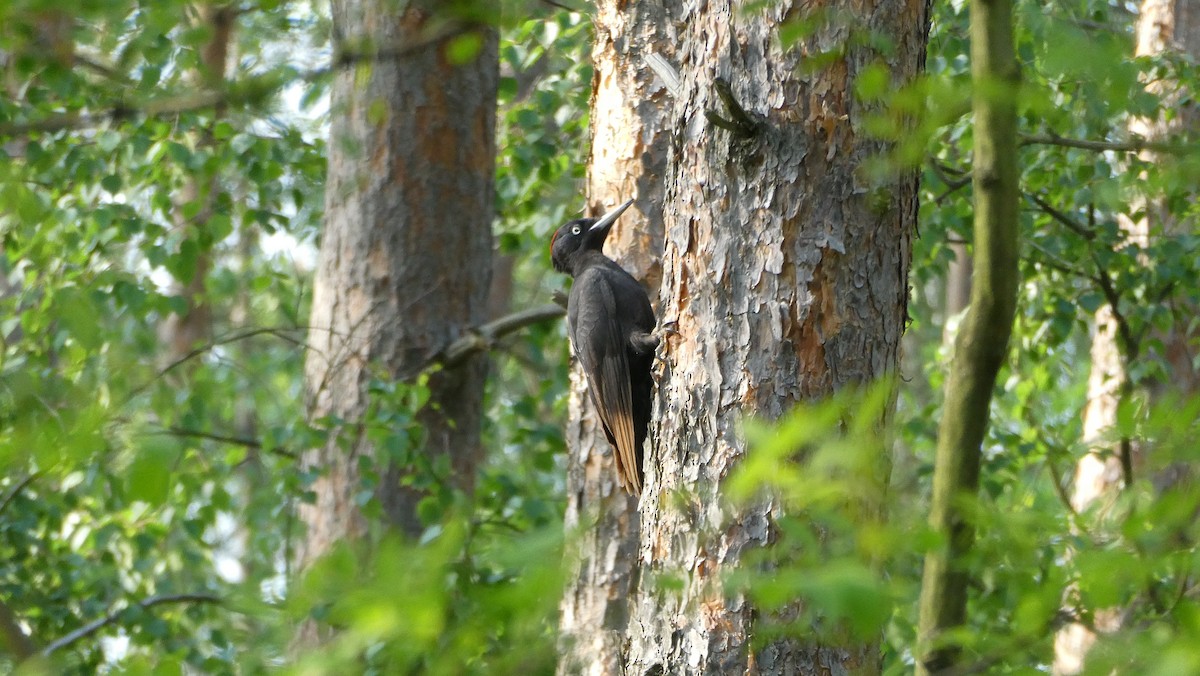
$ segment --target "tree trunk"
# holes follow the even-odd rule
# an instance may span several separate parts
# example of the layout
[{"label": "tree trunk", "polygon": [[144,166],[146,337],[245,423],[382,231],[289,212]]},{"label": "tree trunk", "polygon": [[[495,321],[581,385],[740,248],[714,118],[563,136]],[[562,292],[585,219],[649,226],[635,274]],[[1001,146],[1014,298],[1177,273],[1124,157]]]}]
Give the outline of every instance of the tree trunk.
[{"label": "tree trunk", "polygon": [[[471,27],[481,40],[480,52],[462,64],[448,56],[449,40],[429,36],[432,14],[418,5],[375,0],[337,0],[332,5],[336,52],[381,53],[363,66],[341,69],[333,84],[325,222],[315,283],[306,377],[310,420],[335,416],[343,422],[331,431],[327,444],[305,454],[304,464],[319,474],[312,487],[316,500],[299,508],[307,533],[298,550],[298,563],[304,567],[340,540],[363,535],[367,525],[359,500],[365,463],[378,481],[376,492],[388,524],[412,535],[420,531],[415,505],[421,494],[400,484],[406,469],[370,445],[363,418],[369,404],[368,385],[372,379],[407,379],[425,367],[436,353],[485,318],[492,249],[494,130],[497,76],[497,40],[492,28]],[[480,421],[486,358],[478,354],[458,366],[435,373],[429,382],[432,397],[418,418],[425,432],[424,448],[415,452],[449,457],[452,483],[470,492],[480,454]]]},{"label": "tree trunk", "polygon": [[987,427],[991,397],[997,373],[1006,355],[1015,312],[1019,279],[1017,127],[1016,92],[1020,80],[1013,37],[1012,5],[1008,0],[973,0],[971,7],[971,56],[974,122],[974,157],[972,175],[974,194],[974,270],[969,309],[958,334],[938,435],[930,519],[931,528],[943,537],[947,546],[929,551],[925,558],[920,598],[918,674],[934,673],[956,665],[958,651],[954,646],[936,645],[943,633],[964,624],[970,578],[961,565],[974,543],[974,526],[963,514],[962,499],[973,499],[978,492],[981,446]]},{"label": "tree trunk", "polygon": [[[1127,374],[1135,347],[1121,344],[1119,323],[1111,305],[1097,310],[1091,353],[1092,364],[1088,385],[1088,399],[1083,416],[1083,438],[1090,450],[1076,465],[1071,504],[1080,512],[1113,502],[1127,479],[1126,472],[1141,464],[1139,443],[1111,439],[1122,394],[1131,389]],[[1142,0],[1135,31],[1135,55],[1151,56],[1178,49],[1194,59],[1200,56],[1200,0]],[[1164,333],[1153,333],[1165,348],[1160,355],[1139,350],[1139,355],[1164,361],[1165,372],[1171,374],[1171,383],[1147,383],[1156,395],[1166,390],[1190,395],[1200,391],[1200,371],[1194,368],[1188,343],[1195,335],[1187,327],[1195,309],[1176,308],[1176,324]],[[1171,79],[1154,79],[1145,89],[1162,99],[1163,110],[1173,112],[1155,119],[1139,117],[1131,118],[1128,131],[1151,142],[1176,137],[1182,130],[1200,128],[1200,113],[1195,105],[1182,105],[1189,94]],[[1143,213],[1138,219],[1120,213],[1119,224],[1128,241],[1144,248],[1151,243],[1152,233],[1168,236],[1181,232],[1180,226],[1163,199],[1140,194],[1131,200],[1129,214]],[[1082,672],[1085,656],[1097,638],[1085,625],[1072,623],[1060,630],[1055,638],[1054,674],[1076,674]],[[1120,629],[1120,609],[1094,609],[1093,626],[1105,632]],[[1145,150],[1141,159],[1155,161],[1155,153]]]},{"label": "tree trunk", "polygon": [[951,318],[956,317],[968,307],[973,271],[973,265],[967,245],[963,242],[956,242],[948,245],[955,257],[948,266],[946,277],[945,302],[943,333],[943,343],[951,347],[956,331],[951,330]]},{"label": "tree trunk", "polygon": [[[651,53],[673,60],[675,31],[660,3],[632,3],[619,10],[619,3],[608,0],[596,3],[593,92],[591,122],[593,138],[588,167],[588,206],[595,216],[633,197],[636,205],[620,219],[606,241],[606,252],[644,284],[656,309],[663,242],[663,176],[668,166],[671,92],[643,58]],[[637,585],[639,519],[637,501],[619,488],[612,452],[601,430],[580,369],[572,369],[569,419],[565,436],[569,453],[565,525],[569,538],[568,570],[560,627],[564,650],[560,673],[622,674],[622,653],[629,621],[629,597]]]},{"label": "tree trunk", "polygon": [[[735,429],[745,414],[776,418],[796,402],[823,396],[846,384],[867,382],[894,371],[906,315],[907,277],[916,213],[916,174],[873,184],[863,175],[864,164],[888,148],[860,128],[871,107],[854,96],[856,78],[867,65],[884,63],[896,84],[909,80],[923,65],[927,17],[925,3],[831,6],[830,16],[855,15],[855,29],[889,35],[896,47],[885,57],[863,44],[846,43],[847,27],[828,23],[787,51],[780,47],[778,26],[805,6],[792,2],[744,13],[737,2],[690,0],[668,6],[610,0],[597,3],[596,91],[594,96],[590,194],[595,208],[635,196],[643,218],[608,253],[658,292],[658,316],[665,333],[641,504],[619,494],[603,440],[576,391],[569,427],[569,527],[595,512],[600,520],[578,542],[580,564],[564,598],[564,673],[798,673],[822,669],[877,670],[875,647],[820,646],[802,636],[750,650],[753,611],[743,598],[722,588],[722,575],[737,566],[743,550],[766,544],[773,514],[769,505],[735,512],[720,500],[722,481],[746,449]],[[753,118],[730,131],[710,124],[706,110],[733,119],[716,94],[716,77],[732,83],[732,95]],[[803,57],[837,47],[845,50],[827,65],[804,73]],[[666,576],[684,581],[680,589],[663,582]]]},{"label": "tree trunk", "polygon": [[[184,313],[168,317],[162,329],[167,345],[164,362],[170,364],[184,358],[198,345],[209,342],[212,332],[212,308],[207,299],[206,283],[213,263],[213,248],[219,244],[208,231],[208,222],[216,209],[221,188],[218,176],[200,174],[188,179],[175,199],[173,219],[177,228],[186,234],[185,243],[197,246],[191,279],[177,281],[175,290],[187,303]],[[200,53],[200,68],[190,77],[196,86],[209,91],[219,90],[224,84],[238,11],[231,5],[202,4],[196,10],[195,25],[207,28],[211,36]],[[224,105],[217,105],[210,126],[196,142],[198,147],[210,147],[215,143],[210,130],[224,115]],[[196,215],[188,219],[184,214],[185,205],[200,201]]]}]

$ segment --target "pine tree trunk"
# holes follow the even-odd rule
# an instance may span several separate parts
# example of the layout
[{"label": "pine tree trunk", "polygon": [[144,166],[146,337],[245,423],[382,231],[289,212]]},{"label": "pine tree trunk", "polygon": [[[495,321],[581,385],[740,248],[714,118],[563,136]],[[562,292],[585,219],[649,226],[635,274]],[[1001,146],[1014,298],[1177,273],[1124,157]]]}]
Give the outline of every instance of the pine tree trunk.
[{"label": "pine tree trunk", "polygon": [[[1171,383],[1147,383],[1153,395],[1168,391],[1193,395],[1200,390],[1200,371],[1194,368],[1187,342],[1196,336],[1186,325],[1195,314],[1194,309],[1175,307],[1177,321],[1169,331],[1152,333],[1164,348],[1158,355],[1121,343],[1119,324],[1111,306],[1104,306],[1097,311],[1092,345],[1087,404],[1083,416],[1083,440],[1092,450],[1077,462],[1071,499],[1076,512],[1111,504],[1127,479],[1126,472],[1142,464],[1140,445],[1134,440],[1114,442],[1111,438],[1122,394],[1131,391],[1127,375],[1134,350],[1144,358],[1163,359],[1165,372],[1171,375]],[[1200,56],[1200,0],[1142,0],[1135,31],[1135,56],[1151,56],[1178,49],[1194,59]],[[1200,129],[1200,114],[1195,105],[1181,105],[1189,94],[1171,79],[1157,79],[1147,85],[1146,90],[1162,98],[1164,110],[1173,112],[1156,119],[1133,117],[1128,125],[1131,133],[1151,141],[1168,139],[1187,129]],[[1129,241],[1141,247],[1149,246],[1153,233],[1170,236],[1182,230],[1163,199],[1141,194],[1130,203],[1129,213],[1144,213],[1137,220],[1121,213],[1118,224]],[[1093,632],[1081,624],[1069,624],[1056,634],[1054,674],[1077,674],[1083,670],[1085,655],[1097,639]],[[1094,609],[1093,626],[1104,632],[1120,629],[1120,609]],[[1144,160],[1155,161],[1154,153],[1147,151],[1141,155]]]},{"label": "pine tree trunk", "polygon": [[[657,309],[657,291],[662,272],[663,177],[668,159],[671,93],[643,58],[653,53],[672,59],[674,32],[660,3],[632,3],[619,10],[616,1],[596,2],[593,93],[591,122],[593,138],[588,177],[589,208],[595,216],[633,197],[636,205],[619,220],[606,242],[606,252],[643,283]],[[580,369],[572,370],[568,426],[565,434],[569,453],[565,523],[572,552],[568,557],[568,573],[560,626],[564,652],[560,673],[619,674],[629,618],[629,596],[637,585],[639,518],[636,499],[620,490],[610,448],[599,425]]]},{"label": "pine tree trunk", "polygon": [[[887,34],[896,46],[887,56],[847,40],[847,28],[830,22],[786,52],[780,48],[778,25],[803,11],[802,3],[783,3],[743,13],[740,2],[690,0],[670,5],[609,1],[597,2],[596,90],[592,117],[595,126],[589,192],[596,206],[635,196],[642,215],[629,240],[623,239],[608,253],[658,291],[657,311],[664,334],[655,415],[647,450],[646,485],[640,505],[618,494],[606,446],[576,396],[568,431],[570,454],[568,514],[581,526],[595,509],[600,522],[578,542],[579,572],[568,586],[564,603],[564,673],[799,673],[823,669],[869,671],[879,668],[875,647],[820,646],[803,636],[751,651],[753,609],[741,598],[723,591],[721,579],[748,548],[766,545],[772,517],[768,506],[736,513],[721,501],[721,482],[746,450],[736,425],[746,414],[776,418],[795,403],[894,372],[906,315],[907,278],[916,214],[916,175],[872,184],[862,169],[887,148],[861,128],[870,107],[854,95],[856,78],[869,63],[885,63],[897,84],[910,79],[923,65],[927,17],[925,3],[829,6],[830,16],[854,15],[857,30]],[[731,119],[715,91],[716,77],[731,82],[733,95],[755,120],[748,139],[710,123],[706,109]],[[799,67],[805,57],[840,45],[846,52],[810,73]],[[665,576],[683,580],[681,590],[660,584]]]},{"label": "pine tree trunk", "polygon": [[[404,471],[372,447],[360,423],[369,402],[367,387],[372,378],[397,379],[410,377],[465,330],[485,321],[492,246],[494,131],[497,77],[497,43],[493,29],[475,28],[483,44],[480,52],[466,63],[455,63],[447,54],[448,39],[430,39],[430,11],[385,0],[340,0],[332,3],[336,50],[355,54],[367,63],[338,72],[333,87],[325,220],[315,284],[306,374],[309,413],[314,422],[333,415],[346,422],[332,431],[328,444],[305,454],[305,466],[320,474],[312,487],[316,500],[298,510],[307,532],[297,554],[302,567],[340,540],[361,536],[368,525],[359,504],[363,462],[379,470],[377,494],[389,525],[411,534],[420,531],[414,507],[421,495],[399,484]],[[427,436],[422,453],[449,456],[453,479],[461,489],[470,491],[480,453],[480,423],[486,357],[475,356],[455,368],[439,371],[430,381],[431,399],[419,418]]]}]

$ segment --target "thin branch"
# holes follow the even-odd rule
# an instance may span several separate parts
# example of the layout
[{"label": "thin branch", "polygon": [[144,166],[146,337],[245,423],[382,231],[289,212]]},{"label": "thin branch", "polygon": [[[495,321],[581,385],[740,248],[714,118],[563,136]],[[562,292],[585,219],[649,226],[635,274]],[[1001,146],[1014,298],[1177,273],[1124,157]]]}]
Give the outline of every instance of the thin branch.
[{"label": "thin branch", "polygon": [[1056,465],[1053,458],[1047,457],[1045,464],[1049,471],[1055,492],[1061,503],[1073,519],[1078,519],[1079,515],[1064,487],[1061,474]]},{"label": "thin branch", "polygon": [[1153,142],[1137,137],[1125,142],[1087,140],[1066,138],[1051,134],[1044,135],[1022,134],[1020,137],[1022,146],[1027,145],[1050,145],[1102,152],[1108,151],[1121,152],[1139,152],[1145,150],[1167,153],[1180,153],[1187,152],[1192,144],[1186,144],[1167,142]]},{"label": "thin branch", "polygon": [[1040,245],[1034,240],[1030,239],[1028,242],[1030,247],[1042,255],[1042,259],[1035,261],[1037,262],[1064,273],[1086,279],[1093,280],[1094,278],[1081,271],[1074,268]]},{"label": "thin branch", "polygon": [[297,454],[282,447],[264,448],[261,441],[251,438],[229,436],[197,430],[175,427],[170,427],[158,431],[159,434],[168,434],[173,436],[204,439],[236,446],[240,446],[250,449],[265,451],[272,454],[291,459],[297,459]]},{"label": "thin branch", "polygon": [[281,77],[278,72],[250,76],[238,81],[224,81],[216,89],[192,93],[152,98],[142,102],[121,101],[104,108],[89,112],[62,113],[35,120],[0,124],[0,137],[21,136],[33,133],[83,129],[132,118],[139,114],[146,118],[168,117],[223,106],[234,106],[259,102],[296,82],[312,82],[320,80],[338,71],[366,62],[394,60],[408,57],[442,41],[465,34],[474,28],[468,24],[462,24],[438,32],[418,41],[385,46],[372,50],[344,49],[335,54],[329,65],[309,70],[295,72],[289,77]]},{"label": "thin branch", "polygon": [[16,483],[12,487],[0,502],[0,515],[2,515],[12,502],[28,485],[41,476],[42,472],[34,472],[24,478]]},{"label": "thin branch", "polygon": [[717,78],[714,82],[714,89],[731,116],[732,120],[727,120],[712,110],[705,110],[704,114],[711,124],[726,130],[741,138],[751,138],[758,133],[762,125],[751,116],[740,104],[733,95],[731,87],[728,81],[722,78]]},{"label": "thin branch", "polygon": [[[98,632],[104,628],[117,622],[130,605],[119,610],[115,610],[79,628],[48,644],[40,652],[40,656],[48,656]],[[221,600],[217,595],[203,593],[163,595],[149,597],[135,604],[143,610],[147,610],[160,605],[185,603],[208,604],[221,604]]]},{"label": "thin branch", "polygon": [[133,388],[127,397],[126,402],[131,401],[147,389],[155,382],[190,360],[195,358],[223,345],[240,341],[261,335],[271,335],[301,347],[307,346],[304,342],[287,335],[287,331],[305,330],[309,327],[296,326],[294,327],[260,327],[231,334],[196,348],[165,366],[146,382]]},{"label": "thin branch", "polygon": [[1124,345],[1127,362],[1131,362],[1136,359],[1140,351],[1139,341],[1134,337],[1132,330],[1127,319],[1122,312],[1119,306],[1120,297],[1108,271],[1096,260],[1097,274],[1094,278],[1111,310],[1113,318],[1117,325],[1119,335]]},{"label": "thin branch", "polygon": [[[1122,313],[1119,306],[1119,294],[1107,269],[1099,260],[1093,250],[1091,256],[1096,268],[1096,276],[1089,276],[1099,287],[1111,309],[1128,356],[1131,361],[1139,353],[1139,340],[1135,337],[1127,320]],[[1067,214],[1057,209],[1035,194],[1026,194],[1041,210],[1072,231],[1089,241],[1093,241],[1096,236],[1095,230],[1077,221]]]},{"label": "thin branch", "polygon": [[[940,162],[934,158],[930,158],[929,164],[939,179],[947,186],[946,190],[936,197],[934,202],[939,205],[953,193],[971,184],[972,178],[970,173]],[[949,174],[956,174],[959,178],[952,178]]]},{"label": "thin branch", "polygon": [[449,368],[459,365],[475,354],[489,349],[500,339],[522,328],[561,317],[565,310],[557,304],[546,304],[514,313],[497,319],[469,331],[444,349],[433,361]]},{"label": "thin branch", "polygon": [[1027,193],[1026,197],[1032,201],[1045,213],[1072,231],[1084,238],[1090,241],[1095,239],[1096,234],[1093,230],[1082,224],[1076,221],[1066,214],[1060,211],[1035,194]]},{"label": "thin branch", "polygon": [[[452,368],[462,363],[475,354],[491,349],[499,340],[523,328],[561,317],[565,312],[565,308],[556,304],[547,304],[509,314],[470,330],[432,358],[422,369],[437,364]],[[290,459],[296,459],[298,454],[282,447],[265,448],[260,440],[172,426],[156,431],[156,433],[182,437],[197,438],[259,450]],[[266,333],[275,333],[279,329],[269,328],[258,328],[239,333],[196,349],[161,370],[155,379],[161,377],[180,364],[219,345]],[[135,390],[135,394],[146,388],[148,384]],[[0,512],[4,508],[0,502]]]}]

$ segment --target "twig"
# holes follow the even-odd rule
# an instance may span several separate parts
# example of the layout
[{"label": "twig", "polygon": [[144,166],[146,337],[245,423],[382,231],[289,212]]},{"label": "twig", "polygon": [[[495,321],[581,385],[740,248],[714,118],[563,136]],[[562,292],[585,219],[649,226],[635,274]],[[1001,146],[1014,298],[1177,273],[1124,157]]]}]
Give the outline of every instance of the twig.
[{"label": "twig", "polygon": [[1059,211],[1036,194],[1029,193],[1025,196],[1032,201],[1045,213],[1072,231],[1084,238],[1090,241],[1095,239],[1096,235],[1094,231],[1086,226],[1076,221],[1063,212]]},{"label": "twig", "polygon": [[1119,336],[1124,344],[1127,361],[1132,362],[1138,355],[1140,351],[1139,341],[1134,337],[1128,321],[1120,309],[1119,304],[1120,297],[1107,270],[1096,259],[1097,275],[1093,278],[1096,282],[1110,307],[1114,320],[1117,324]]},{"label": "twig", "polygon": [[41,476],[41,472],[34,472],[24,478],[16,483],[12,487],[0,502],[0,514],[3,514],[17,495],[36,479]]},{"label": "twig", "polygon": [[1029,239],[1029,246],[1041,254],[1043,258],[1037,262],[1058,271],[1085,279],[1095,279],[1083,272],[1074,268],[1037,243],[1034,239]]},{"label": "twig", "polygon": [[281,77],[278,72],[250,76],[240,81],[225,81],[213,90],[153,98],[138,104],[122,101],[92,112],[62,113],[31,121],[0,124],[0,137],[27,135],[31,133],[81,129],[97,126],[106,122],[124,120],[140,114],[147,118],[168,117],[220,106],[232,106],[257,102],[285,88],[294,82],[312,82],[320,80],[335,72],[366,62],[401,59],[422,51],[432,45],[468,32],[473,26],[463,24],[437,33],[415,42],[386,46],[371,50],[343,49],[336,53],[329,65],[305,71],[297,71],[289,77]]},{"label": "twig", "polygon": [[[48,656],[54,653],[96,633],[102,629],[118,621],[123,612],[132,606],[127,606],[119,610],[115,610],[49,643],[40,652],[40,656]],[[149,597],[135,604],[143,610],[147,610],[156,606],[168,604],[187,603],[220,604],[221,600],[217,595],[203,593],[163,595]]]},{"label": "twig", "polygon": [[1086,140],[1066,138],[1055,135],[1041,135],[1021,134],[1021,145],[1050,145],[1102,152],[1106,151],[1123,152],[1139,152],[1145,150],[1168,153],[1182,153],[1188,151],[1189,146],[1184,144],[1165,142],[1153,142],[1137,137],[1129,141],[1121,142]]},{"label": "twig", "polygon": [[159,434],[168,434],[174,436],[205,439],[255,450],[264,450],[272,454],[296,460],[297,454],[282,447],[264,448],[260,441],[252,438],[236,437],[177,427],[170,427],[158,431]]},{"label": "twig", "polygon": [[759,132],[761,124],[753,118],[734,98],[730,84],[724,78],[717,78],[714,82],[714,88],[718,96],[733,119],[727,120],[712,110],[705,110],[704,114],[711,124],[729,131],[736,136],[743,138],[751,138]]},{"label": "twig", "polygon": [[[929,163],[934,172],[938,177],[947,187],[942,193],[935,198],[934,202],[939,205],[948,197],[955,192],[970,184],[972,180],[971,173],[942,163],[935,159],[931,158]],[[949,174],[958,174],[958,178],[952,178]]]},{"label": "twig", "polygon": [[1077,519],[1079,515],[1073,504],[1062,483],[1062,476],[1052,458],[1047,457],[1045,464],[1048,469],[1052,479],[1054,489],[1057,496],[1064,507],[1073,519]]},{"label": "twig", "polygon": [[297,326],[293,327],[261,327],[230,334],[194,349],[170,363],[156,373],[154,377],[144,383],[133,388],[127,397],[126,402],[131,401],[147,389],[155,382],[185,363],[220,346],[244,340],[261,335],[272,335],[301,347],[305,347],[305,343],[286,335],[286,331],[304,330],[309,327]]}]

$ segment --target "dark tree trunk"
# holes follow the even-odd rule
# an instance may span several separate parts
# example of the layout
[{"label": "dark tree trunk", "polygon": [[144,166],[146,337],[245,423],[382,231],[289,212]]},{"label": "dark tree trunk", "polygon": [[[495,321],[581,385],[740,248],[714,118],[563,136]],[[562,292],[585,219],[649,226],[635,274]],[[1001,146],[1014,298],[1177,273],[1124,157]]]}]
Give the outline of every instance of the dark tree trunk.
[{"label": "dark tree trunk", "polygon": [[[431,12],[411,4],[374,0],[334,0],[335,49],[364,55],[369,64],[340,70],[333,85],[325,223],[315,284],[306,378],[310,416],[315,422],[332,415],[344,420],[324,446],[305,453],[304,463],[320,474],[313,486],[315,501],[299,508],[307,533],[297,555],[301,567],[327,551],[337,541],[362,535],[368,525],[356,497],[362,489],[361,457],[380,472],[377,494],[389,524],[409,534],[420,532],[414,507],[421,494],[401,486],[399,480],[407,470],[373,448],[361,423],[369,402],[367,387],[372,378],[397,379],[413,377],[441,349],[486,318],[492,246],[494,135],[497,76],[497,42],[493,28],[473,28],[483,40],[480,52],[464,63],[453,62],[445,50],[450,40],[430,38]],[[480,355],[436,374],[430,379],[431,399],[419,418],[427,436],[421,454],[449,457],[454,484],[470,492],[480,454],[480,421],[486,358]]]}]

